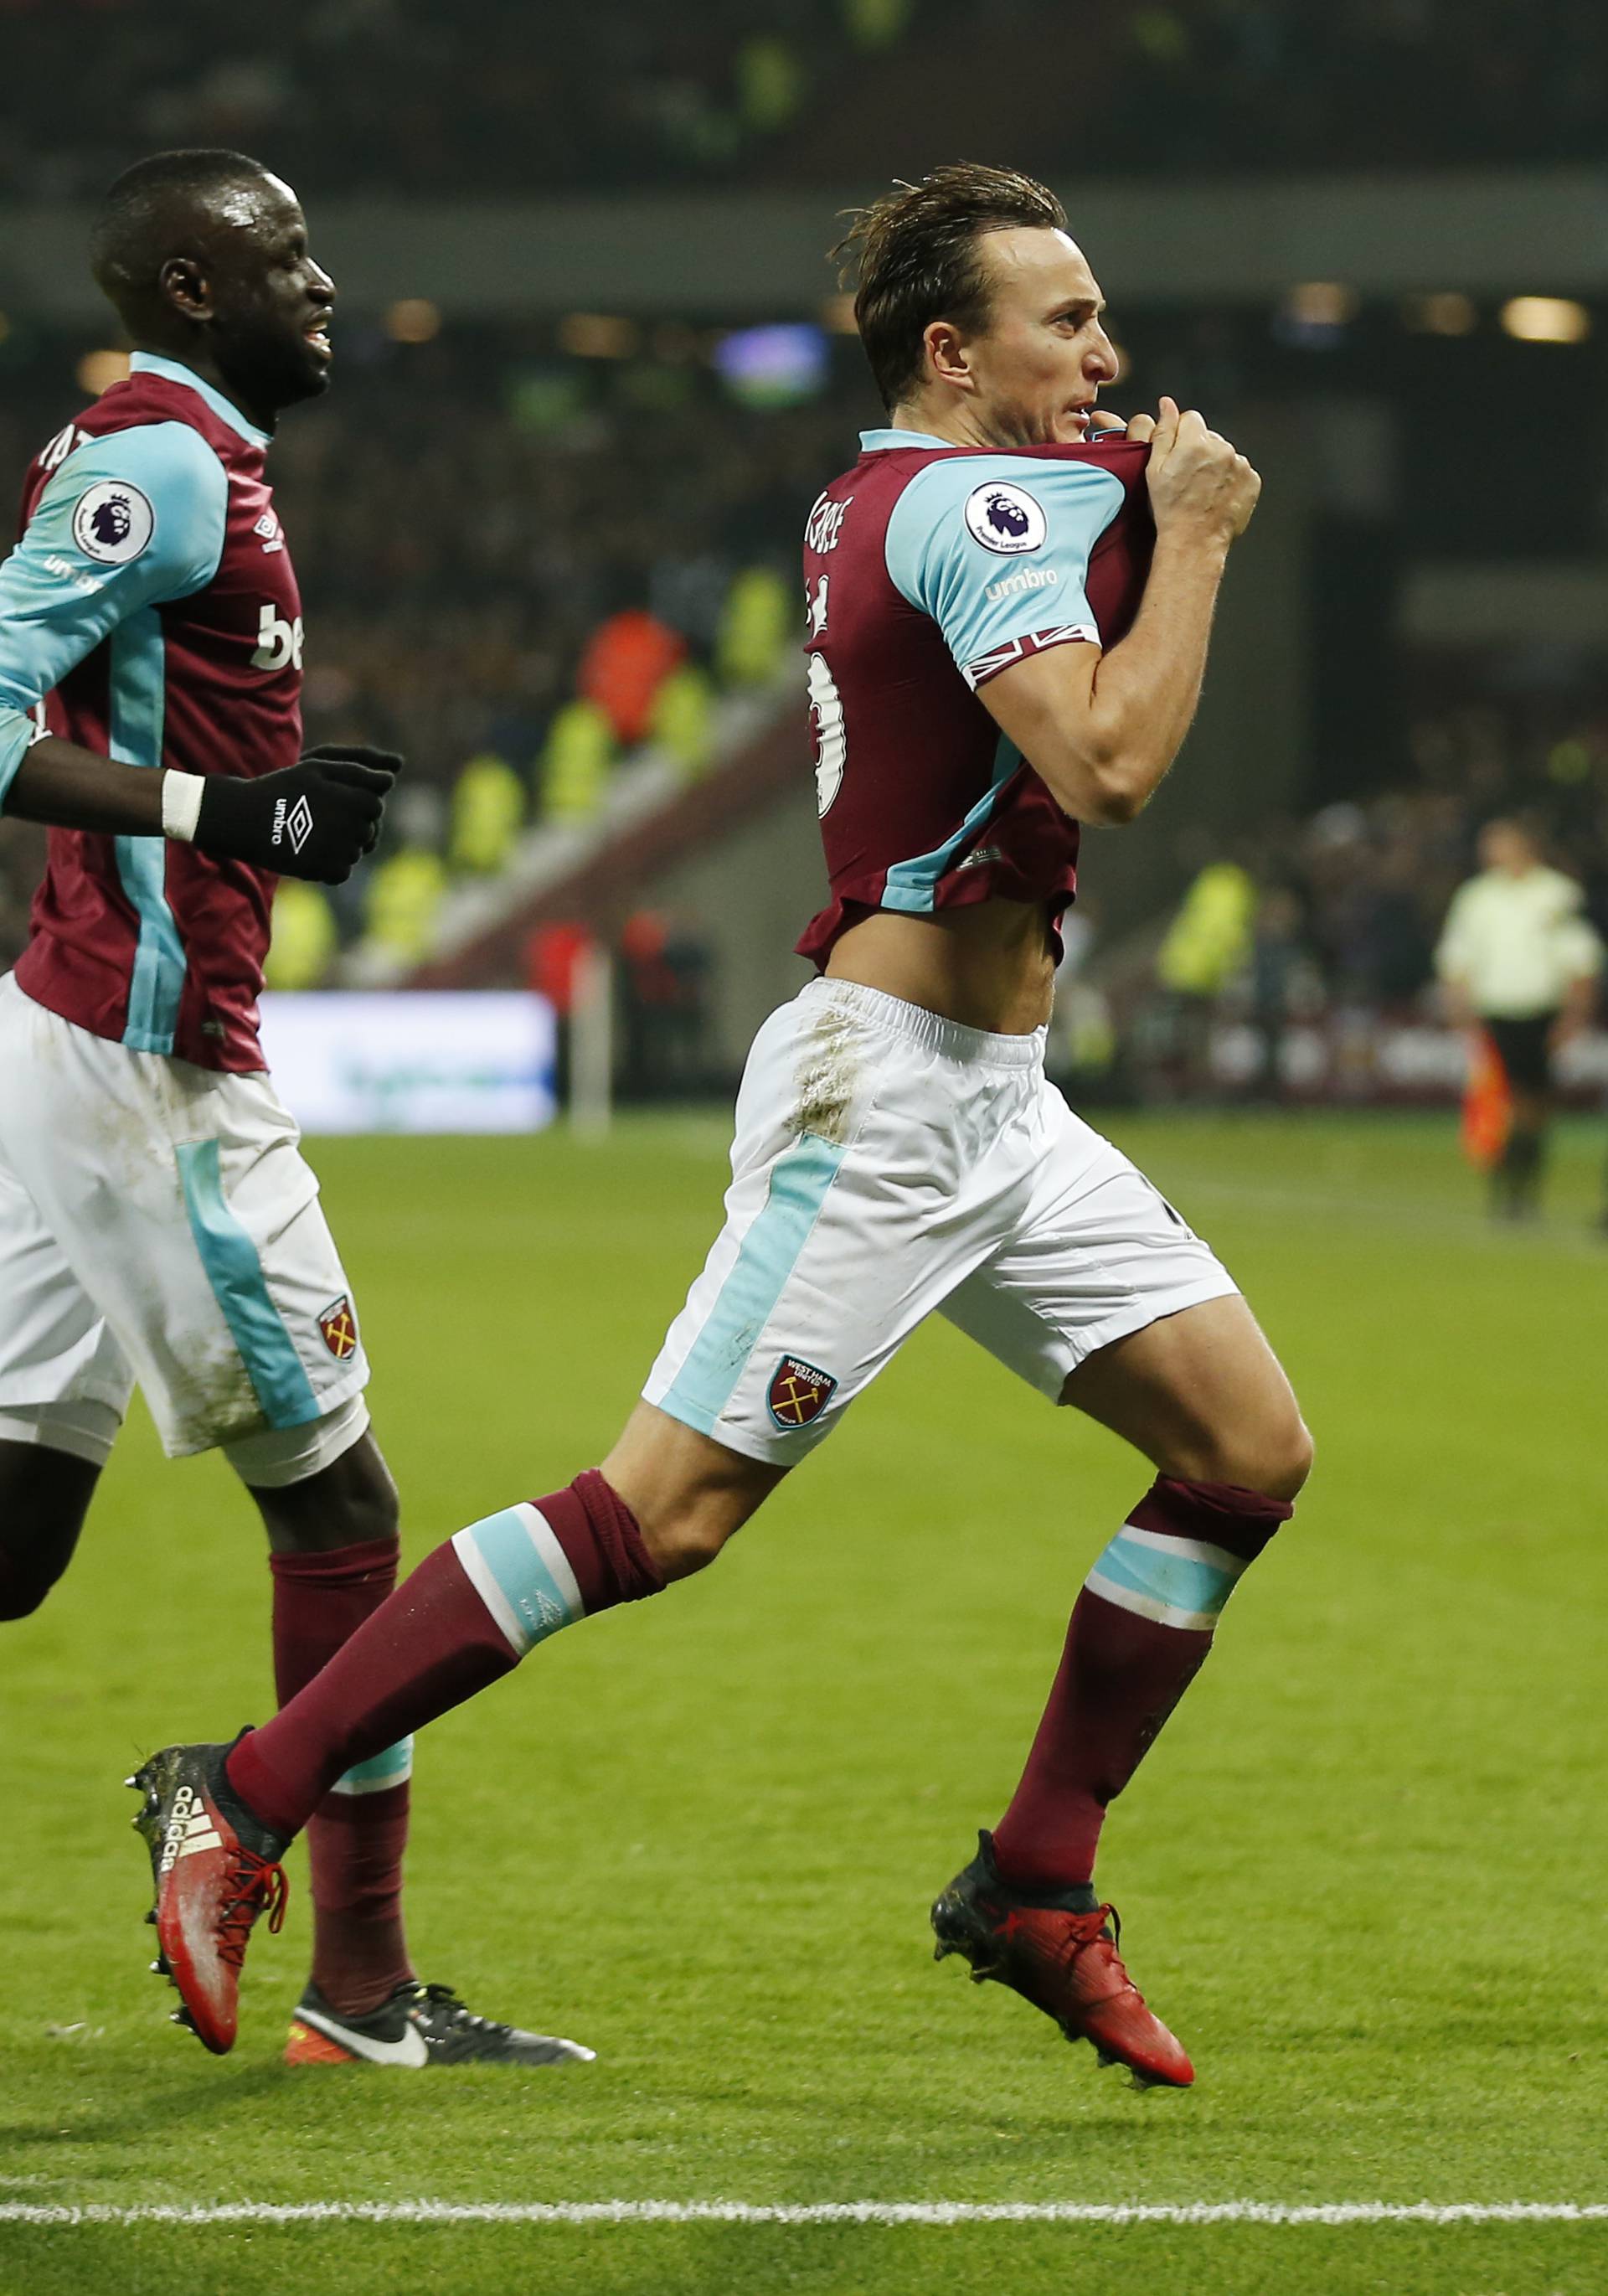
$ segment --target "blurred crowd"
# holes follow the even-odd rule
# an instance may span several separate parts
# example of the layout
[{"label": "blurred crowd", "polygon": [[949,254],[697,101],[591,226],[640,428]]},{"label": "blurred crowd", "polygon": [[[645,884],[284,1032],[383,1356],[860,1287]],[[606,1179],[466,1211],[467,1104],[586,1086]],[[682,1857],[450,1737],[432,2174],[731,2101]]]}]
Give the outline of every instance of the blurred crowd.
[{"label": "blurred crowd", "polygon": [[[157,145],[226,143],[261,152],[309,192],[387,190],[443,196],[741,179],[749,185],[861,182],[872,151],[903,170],[978,149],[976,71],[989,56],[1010,87],[1010,159],[1062,178],[1084,171],[1185,173],[1596,161],[1608,119],[1608,10],[1590,0],[1125,0],[1102,10],[1071,12],[1042,0],[718,0],[677,11],[637,0],[564,15],[496,0],[282,0],[269,19],[203,0],[0,0],[8,68],[0,85],[0,189],[28,198],[92,195],[120,165]],[[43,100],[61,86],[66,40],[71,39],[71,103]]]},{"label": "blurred crowd", "polygon": [[1608,685],[1594,693],[1587,672],[1571,697],[1449,703],[1420,715],[1411,737],[1415,779],[1363,800],[1329,804],[1304,820],[1276,818],[1219,847],[1191,843],[1189,883],[1161,939],[1139,962],[1114,968],[1120,1027],[1110,1029],[1103,1065],[1126,1070],[1126,1086],[1146,1095],[1210,1088],[1234,1079],[1254,1093],[1277,1095],[1292,1084],[1324,1090],[1337,1081],[1333,1062],[1292,1077],[1288,1052],[1292,1032],[1305,1027],[1354,1039],[1348,1055],[1353,1085],[1367,1077],[1380,1030],[1441,1022],[1446,1003],[1435,973],[1435,951],[1453,892],[1480,867],[1480,830],[1493,818],[1515,818],[1532,832],[1542,858],[1580,882],[1586,917],[1608,939]]}]

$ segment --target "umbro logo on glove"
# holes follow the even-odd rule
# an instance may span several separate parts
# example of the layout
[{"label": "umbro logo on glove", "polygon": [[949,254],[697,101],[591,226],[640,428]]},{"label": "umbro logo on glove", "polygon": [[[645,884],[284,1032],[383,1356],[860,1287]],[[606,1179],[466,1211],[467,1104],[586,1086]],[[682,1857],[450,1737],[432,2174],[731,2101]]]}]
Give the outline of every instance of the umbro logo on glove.
[{"label": "umbro logo on glove", "polygon": [[163,791],[164,832],[220,857],[237,859],[262,869],[325,883],[343,882],[378,841],[386,800],[403,762],[399,756],[368,745],[322,745],[308,751],[294,767],[255,779],[168,774]]}]

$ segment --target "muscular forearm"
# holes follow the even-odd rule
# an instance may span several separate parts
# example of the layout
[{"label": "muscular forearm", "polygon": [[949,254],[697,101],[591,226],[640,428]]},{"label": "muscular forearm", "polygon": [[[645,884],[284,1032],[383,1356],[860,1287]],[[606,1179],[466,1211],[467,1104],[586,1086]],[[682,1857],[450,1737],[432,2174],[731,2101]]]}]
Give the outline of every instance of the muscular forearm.
[{"label": "muscular forearm", "polygon": [[10,815],[45,824],[116,835],[162,835],[162,772],[119,763],[54,736],[46,736],[29,749],[7,791],[4,810]]},{"label": "muscular forearm", "polygon": [[1129,633],[1097,662],[1082,737],[1088,752],[1087,765],[1102,800],[1097,816],[1112,823],[1130,820],[1143,808],[1169,770],[1194,719],[1202,685],[1215,604],[1227,562],[1227,542],[1160,532],[1142,603]]}]

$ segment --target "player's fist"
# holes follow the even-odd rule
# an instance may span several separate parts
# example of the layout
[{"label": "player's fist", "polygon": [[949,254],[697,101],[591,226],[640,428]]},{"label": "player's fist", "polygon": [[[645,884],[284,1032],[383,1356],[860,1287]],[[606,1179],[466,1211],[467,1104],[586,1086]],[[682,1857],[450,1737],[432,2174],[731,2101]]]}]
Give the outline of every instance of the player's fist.
[{"label": "player's fist", "polygon": [[1199,534],[1203,540],[1230,543],[1243,532],[1255,509],[1261,485],[1259,475],[1227,439],[1210,430],[1197,410],[1183,411],[1173,398],[1162,397],[1151,434],[1147,483],[1158,533],[1169,529]]},{"label": "player's fist", "polygon": [[343,882],[378,840],[386,800],[403,761],[396,753],[364,745],[321,744],[307,752],[294,767],[255,779],[208,776],[203,785],[193,841],[205,851],[281,874],[331,884]]}]

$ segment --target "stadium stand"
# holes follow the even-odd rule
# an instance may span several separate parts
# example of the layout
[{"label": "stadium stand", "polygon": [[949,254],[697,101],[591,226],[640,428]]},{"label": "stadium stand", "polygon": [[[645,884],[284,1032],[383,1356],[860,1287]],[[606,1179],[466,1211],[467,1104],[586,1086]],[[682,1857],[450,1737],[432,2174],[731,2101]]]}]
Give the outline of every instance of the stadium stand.
[{"label": "stadium stand", "polygon": [[[936,149],[974,145],[979,123],[970,76],[954,70],[957,50],[977,42],[1036,66],[1012,75],[1012,149],[1021,164],[1054,172],[1066,163],[1069,88],[1075,87],[1079,165],[1100,173],[1187,175],[1596,160],[1608,86],[1608,18],[1594,0],[1555,0],[1542,41],[1520,0],[1341,0],[1323,10],[1258,0],[1132,0],[1087,16],[1030,0],[774,0],[762,11],[729,0],[673,12],[636,0],[567,16],[561,41],[543,11],[467,0],[447,11],[423,0],[289,0],[276,10],[271,53],[250,14],[229,25],[209,0],[4,0],[7,53],[0,189],[29,198],[92,194],[116,167],[156,144],[237,142],[261,147],[305,187],[334,192],[381,181],[434,196],[741,180],[748,186],[855,181],[897,119],[921,122],[916,164]],[[61,18],[78,12],[92,35],[78,58],[70,117],[36,99],[54,71]]]}]

